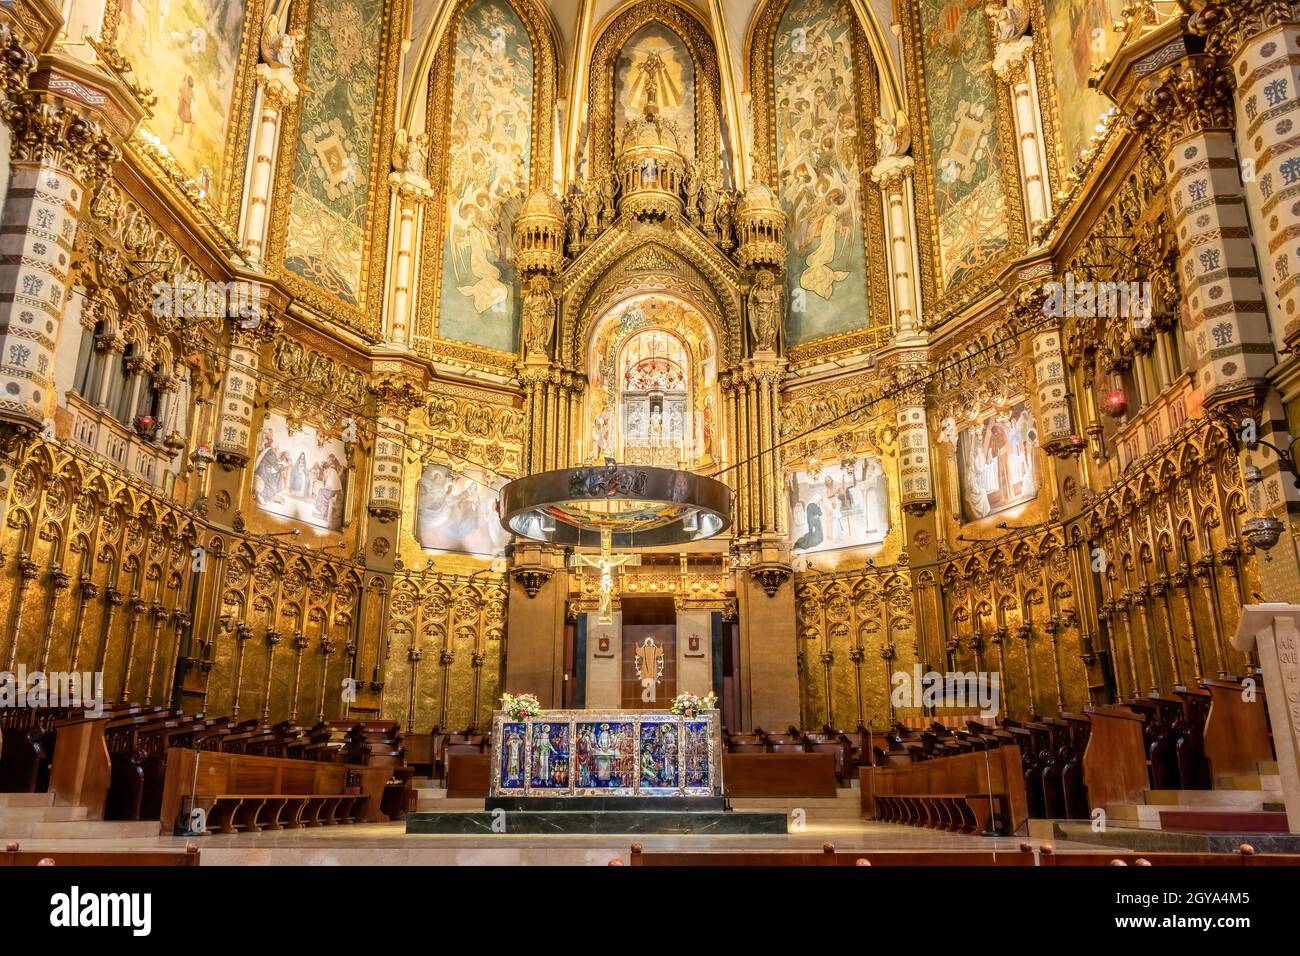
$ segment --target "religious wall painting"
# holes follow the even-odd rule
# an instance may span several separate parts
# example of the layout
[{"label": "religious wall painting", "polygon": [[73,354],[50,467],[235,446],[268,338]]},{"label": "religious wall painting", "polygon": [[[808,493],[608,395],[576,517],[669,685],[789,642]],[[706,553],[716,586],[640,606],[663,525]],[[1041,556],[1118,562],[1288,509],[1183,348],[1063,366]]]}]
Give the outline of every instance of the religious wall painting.
[{"label": "religious wall painting", "polygon": [[498,791],[521,790],[525,787],[527,766],[526,760],[527,740],[527,731],[525,723],[508,722],[501,724],[498,776]]},{"label": "religious wall painting", "polygon": [[1027,401],[1020,401],[1005,411],[991,411],[957,431],[956,451],[962,516],[967,521],[978,520],[1035,500],[1041,481],[1041,467],[1038,449],[1038,428]]},{"label": "religious wall painting", "polygon": [[605,793],[633,793],[637,782],[637,740],[634,723],[628,722],[598,721],[577,723],[575,737],[575,785],[578,791],[589,790]]},{"label": "religious wall painting", "polygon": [[941,293],[951,291],[1005,251],[1009,245],[1008,206],[998,156],[998,106],[991,68],[990,37],[983,3],[964,0],[919,0],[920,33],[919,42],[929,129],[931,169],[940,263],[937,278]]},{"label": "religious wall painting", "polygon": [[466,9],[457,28],[446,171],[446,224],[439,301],[439,333],[442,337],[511,352],[517,345],[519,305],[515,288],[512,227],[529,189],[534,63],[534,52],[526,28],[507,0],[478,0]]},{"label": "religious wall painting", "polygon": [[678,35],[662,23],[650,21],[631,36],[621,50],[616,64],[614,99],[616,142],[621,142],[622,132],[629,119],[643,119],[648,106],[653,105],[660,117],[670,123],[676,131],[683,154],[688,160],[694,158],[695,138],[695,84],[693,60],[685,44]]},{"label": "religious wall painting", "polygon": [[569,789],[570,724],[560,722],[541,722],[533,724],[529,763],[529,789],[535,791],[542,790],[561,791]]},{"label": "religious wall painting", "polygon": [[1044,0],[1049,37],[1053,76],[1057,99],[1061,146],[1067,170],[1087,145],[1102,115],[1113,105],[1107,97],[1088,86],[1092,68],[1105,62],[1114,53],[1123,35],[1112,29],[1112,24],[1122,19],[1122,3],[1118,0]]},{"label": "religious wall painting", "polygon": [[888,483],[881,460],[874,456],[862,456],[857,458],[823,464],[814,470],[798,470],[786,474],[786,492],[790,516],[789,524],[793,551],[804,554],[881,544],[889,531],[889,498]]},{"label": "religious wall painting", "polygon": [[868,326],[870,321],[864,252],[861,184],[863,145],[859,140],[858,109],[853,63],[852,12],[846,0],[791,0],[777,28],[772,52],[776,161],[779,197],[788,217],[787,242],[789,257],[786,275],[786,336],[792,345]]},{"label": "religious wall painting", "polygon": [[300,115],[284,249],[284,267],[342,303],[357,307],[362,304],[372,160],[371,151],[380,99],[379,74],[384,28],[385,0],[315,0],[311,3],[305,86],[299,99]]},{"label": "religious wall painting", "polygon": [[639,751],[640,769],[639,787],[643,791],[676,790],[680,787],[681,751],[678,725],[675,721],[641,722]]},{"label": "religious wall painting", "polygon": [[421,547],[427,550],[492,556],[501,555],[510,536],[501,525],[496,512],[500,481],[480,469],[469,467],[456,471],[444,464],[431,463],[426,466],[417,480],[417,491],[415,536]]},{"label": "religious wall painting", "polygon": [[343,442],[337,438],[327,438],[310,424],[292,428],[283,414],[269,412],[258,436],[253,463],[253,497],[259,509],[270,514],[301,521],[331,531],[341,531],[346,495],[347,460]]},{"label": "religious wall painting", "polygon": [[249,4],[239,0],[119,0],[114,43],[132,65],[135,79],[152,90],[158,101],[143,125],[215,208],[223,208],[228,199],[227,143],[232,131],[242,49],[247,28]]}]

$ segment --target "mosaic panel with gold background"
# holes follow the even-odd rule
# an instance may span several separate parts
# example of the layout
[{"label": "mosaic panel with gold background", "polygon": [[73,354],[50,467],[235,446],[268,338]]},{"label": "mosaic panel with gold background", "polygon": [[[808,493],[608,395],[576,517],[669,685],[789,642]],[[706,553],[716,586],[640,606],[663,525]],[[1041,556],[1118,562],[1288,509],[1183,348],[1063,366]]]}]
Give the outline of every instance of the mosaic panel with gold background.
[{"label": "mosaic panel with gold background", "polygon": [[620,52],[615,74],[615,124],[619,137],[628,119],[638,119],[644,113],[647,88],[653,85],[659,116],[674,125],[679,134],[682,151],[688,159],[694,158],[695,138],[695,85],[693,61],[683,41],[668,27],[656,21],[651,21],[634,33]]}]

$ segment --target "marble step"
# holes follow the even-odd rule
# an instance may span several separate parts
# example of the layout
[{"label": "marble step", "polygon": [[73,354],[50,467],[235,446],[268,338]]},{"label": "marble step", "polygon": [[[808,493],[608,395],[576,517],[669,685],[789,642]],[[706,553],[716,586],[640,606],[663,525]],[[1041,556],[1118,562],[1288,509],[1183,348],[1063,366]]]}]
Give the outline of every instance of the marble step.
[{"label": "marble step", "polygon": [[1249,814],[1275,812],[1281,808],[1281,804],[1256,800],[1254,805],[1194,804],[1145,805],[1141,804],[1111,804],[1106,807],[1108,825],[1156,830],[1169,828],[1171,814],[1191,814],[1199,816],[1221,814]]},{"label": "marble step", "polygon": [[86,820],[88,816],[88,808],[81,806],[47,806],[32,806],[0,807],[0,832],[4,831],[10,824],[33,822],[60,823]]},{"label": "marble step", "polygon": [[859,819],[862,815],[861,799],[858,791],[842,790],[839,796],[832,798],[732,798],[729,803],[734,810],[747,810],[780,811],[788,815],[796,809],[803,810],[809,819]]},{"label": "marble step", "polygon": [[440,780],[433,778],[428,778],[418,777],[412,779],[412,789],[420,791],[440,791],[445,794],[445,788]]},{"label": "marble step", "polygon": [[[484,808],[484,798],[448,798],[444,795],[430,795],[428,791],[417,791],[417,800],[415,809],[421,811],[447,811],[452,812],[463,811],[467,812],[472,811],[482,812]],[[445,795],[445,790],[440,792]]]},{"label": "marble step", "polygon": [[1178,806],[1194,806],[1200,808],[1227,808],[1251,810],[1265,809],[1263,804],[1276,802],[1281,799],[1279,794],[1276,798],[1270,791],[1255,789],[1249,790],[1148,790],[1144,792],[1145,805],[1166,808]]},{"label": "marble step", "polygon": [[51,792],[42,793],[0,793],[0,813],[6,808],[15,807],[53,807],[55,794]]},{"label": "marble step", "polygon": [[1280,775],[1275,770],[1271,773],[1217,775],[1215,779],[1215,790],[1256,790],[1273,791],[1279,795],[1282,789]]},{"label": "marble step", "polygon": [[160,824],[156,821],[99,821],[79,820],[68,822],[45,822],[31,821],[0,825],[0,841],[42,839],[63,840],[117,840],[156,837],[160,835]]}]

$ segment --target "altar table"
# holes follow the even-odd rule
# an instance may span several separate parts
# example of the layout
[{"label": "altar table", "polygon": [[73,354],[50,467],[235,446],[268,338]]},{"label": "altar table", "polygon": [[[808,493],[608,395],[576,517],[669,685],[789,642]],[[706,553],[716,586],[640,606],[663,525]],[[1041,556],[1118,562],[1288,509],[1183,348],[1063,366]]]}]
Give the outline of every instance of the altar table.
[{"label": "altar table", "polygon": [[716,709],[690,718],[659,710],[553,710],[516,722],[500,711],[494,715],[491,756],[491,796],[570,797],[669,797],[722,795],[722,759],[720,715]]}]

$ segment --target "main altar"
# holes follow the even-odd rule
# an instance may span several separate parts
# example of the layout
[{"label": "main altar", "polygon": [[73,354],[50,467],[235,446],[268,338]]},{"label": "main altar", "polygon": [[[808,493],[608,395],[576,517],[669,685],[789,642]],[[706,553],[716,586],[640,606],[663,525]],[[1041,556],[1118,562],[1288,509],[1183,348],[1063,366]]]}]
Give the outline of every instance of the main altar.
[{"label": "main altar", "polygon": [[664,710],[550,710],[522,720],[513,720],[501,712],[495,713],[492,733],[490,795],[494,797],[721,797],[722,791],[721,731],[719,711],[711,710],[689,718]]}]

